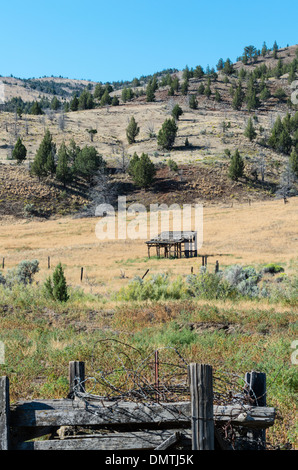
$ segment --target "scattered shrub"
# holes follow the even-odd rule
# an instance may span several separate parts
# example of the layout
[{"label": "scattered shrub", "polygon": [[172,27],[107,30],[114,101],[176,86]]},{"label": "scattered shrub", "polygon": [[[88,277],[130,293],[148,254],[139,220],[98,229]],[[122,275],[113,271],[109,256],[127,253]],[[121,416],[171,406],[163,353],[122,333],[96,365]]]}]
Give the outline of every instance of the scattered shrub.
[{"label": "scattered shrub", "polygon": [[46,291],[50,297],[61,302],[66,302],[69,298],[67,286],[65,277],[63,269],[60,262],[56,267],[53,274],[52,280],[50,276],[45,282],[44,286]]},{"label": "scattered shrub", "polygon": [[243,267],[239,265],[235,265],[227,268],[223,274],[224,279],[233,287],[237,289],[237,290],[241,295],[250,297],[254,297],[258,296],[259,292],[259,288],[257,284],[261,278],[261,274],[256,272],[255,268],[249,266],[247,267]]},{"label": "scattered shrub", "polygon": [[15,268],[8,270],[5,281],[7,286],[10,287],[16,284],[23,284],[25,285],[32,284],[34,275],[39,271],[39,261],[37,260],[27,261],[29,260],[24,260]]},{"label": "scattered shrub", "polygon": [[269,272],[269,273],[273,274],[281,272],[285,271],[284,270],[281,266],[274,263],[271,263],[264,266],[263,271],[265,273]]}]

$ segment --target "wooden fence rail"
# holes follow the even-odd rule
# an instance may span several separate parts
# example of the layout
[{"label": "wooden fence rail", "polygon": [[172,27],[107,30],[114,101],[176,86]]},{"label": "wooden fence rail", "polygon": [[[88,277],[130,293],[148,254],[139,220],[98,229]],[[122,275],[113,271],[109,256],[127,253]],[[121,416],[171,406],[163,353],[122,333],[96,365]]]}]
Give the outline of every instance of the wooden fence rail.
[{"label": "wooden fence rail", "polygon": [[[262,434],[264,439],[264,430],[274,424],[275,416],[275,408],[237,404],[227,406],[214,404],[212,392],[212,367],[204,364],[191,364],[188,368],[190,391],[190,401],[186,401],[166,403],[102,400],[78,397],[75,391],[80,390],[84,396],[84,385],[85,371],[83,362],[71,361],[69,370],[70,392],[66,399],[19,401],[11,406],[9,402],[9,381],[7,377],[0,377],[0,450],[73,450],[127,450],[148,449],[163,450],[174,445],[181,449],[203,450],[228,449],[232,447],[220,435],[216,426],[227,423]],[[68,427],[80,427],[79,434],[73,432],[67,437]],[[47,435],[48,440],[32,440]],[[252,375],[255,381],[257,375]]]}]

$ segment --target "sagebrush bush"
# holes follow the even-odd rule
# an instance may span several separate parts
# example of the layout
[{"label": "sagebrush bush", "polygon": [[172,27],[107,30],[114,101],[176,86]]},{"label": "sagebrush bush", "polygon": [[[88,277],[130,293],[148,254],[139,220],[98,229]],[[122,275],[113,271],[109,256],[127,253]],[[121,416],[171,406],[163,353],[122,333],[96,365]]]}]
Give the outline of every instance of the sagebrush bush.
[{"label": "sagebrush bush", "polygon": [[21,261],[17,267],[12,269],[8,270],[5,280],[5,284],[10,287],[16,284],[23,284],[25,285],[32,284],[34,276],[39,270],[39,261],[35,259],[30,261],[28,260]]},{"label": "sagebrush bush", "polygon": [[147,280],[143,280],[139,277],[134,278],[125,288],[121,289],[117,295],[117,300],[123,300],[127,301],[134,300],[156,300],[179,299],[186,298],[186,287],[181,277],[176,278],[174,281],[170,281],[168,276],[164,274],[158,274],[148,278]]},{"label": "sagebrush bush", "polygon": [[254,297],[258,296],[260,292],[258,284],[261,278],[261,274],[256,271],[254,267],[249,266],[245,267],[239,265],[235,265],[226,269],[222,274],[223,278],[244,297]]},{"label": "sagebrush bush", "polygon": [[236,292],[230,284],[217,273],[209,273],[204,266],[200,271],[199,275],[189,275],[186,280],[189,295],[192,297],[199,297],[208,299],[219,298],[221,299],[235,297]]}]

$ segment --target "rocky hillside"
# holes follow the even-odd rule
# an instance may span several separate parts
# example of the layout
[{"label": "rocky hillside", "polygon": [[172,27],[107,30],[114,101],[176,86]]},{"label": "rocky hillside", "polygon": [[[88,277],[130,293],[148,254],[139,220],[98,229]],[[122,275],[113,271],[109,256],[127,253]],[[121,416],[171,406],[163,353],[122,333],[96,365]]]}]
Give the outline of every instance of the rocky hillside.
[{"label": "rocky hillside", "polygon": [[[42,115],[23,114],[19,116],[14,112],[0,111],[0,198],[0,216],[9,215],[46,217],[74,212],[90,203],[89,188],[81,183],[65,188],[54,179],[39,180],[31,176],[28,170],[43,137],[45,130],[49,129],[58,148],[64,140],[67,144],[72,138],[81,147],[92,144],[102,156],[111,170],[109,183],[115,194],[126,194],[129,201],[163,202],[170,203],[200,202],[207,204],[230,204],[234,201],[244,202],[274,197],[280,181],[280,177],[288,161],[288,155],[276,151],[266,144],[277,116],[285,117],[288,112],[293,116],[298,107],[290,101],[293,88],[287,66],[298,60],[297,45],[277,50],[276,57],[271,50],[265,56],[259,55],[245,62],[239,60],[232,65],[233,71],[227,74],[224,70],[212,71],[208,76],[196,74],[196,69],[191,71],[187,90],[182,90],[186,71],[168,72],[157,75],[159,85],[153,102],[147,102],[146,91],[147,79],[126,84],[116,84],[109,96],[119,98],[118,106],[102,105],[97,97],[92,108],[66,112],[61,109],[54,110],[46,108]],[[10,77],[0,77],[4,84],[6,102],[19,96],[25,101],[58,98],[62,103],[69,102],[74,91],[79,95],[84,89],[93,94],[96,84],[88,81],[45,77],[41,79],[23,80]],[[149,190],[139,190],[134,186],[130,177],[122,170],[134,152],[139,154],[147,152],[157,169],[155,182]],[[157,134],[165,119],[170,118],[174,104],[179,104],[184,112],[177,122],[178,131],[174,147],[168,152],[157,147]],[[266,85],[269,97],[260,100],[259,107],[249,110],[245,100],[238,110],[233,105],[233,97],[240,80],[245,94],[249,86],[249,74],[255,70],[255,86],[259,95],[261,86]],[[245,161],[245,176],[236,182],[231,181],[227,175],[231,155],[237,148]],[[19,166],[11,159],[11,152],[19,136],[27,149],[27,162]],[[127,144],[126,128],[133,115],[141,129],[134,144]],[[252,116],[257,137],[251,141],[243,134],[250,116]],[[180,86],[178,91],[171,92],[166,80],[168,76],[179,79]],[[127,101],[123,101],[122,88],[132,86],[134,96]],[[177,171],[171,170],[169,164],[170,159],[177,163]],[[205,91],[209,81],[211,95],[198,91],[203,87]],[[190,107],[190,97],[196,98],[196,107]],[[264,182],[260,178],[260,164],[263,164]],[[91,143],[90,129],[96,130]],[[283,90],[284,96],[278,95],[278,90]]]}]

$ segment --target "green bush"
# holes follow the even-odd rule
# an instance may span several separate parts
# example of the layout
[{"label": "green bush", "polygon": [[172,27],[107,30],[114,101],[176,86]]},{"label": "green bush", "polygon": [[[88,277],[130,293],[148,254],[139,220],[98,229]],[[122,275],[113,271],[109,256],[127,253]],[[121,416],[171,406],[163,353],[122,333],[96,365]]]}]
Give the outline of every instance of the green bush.
[{"label": "green bush", "polygon": [[50,297],[61,302],[66,302],[69,298],[67,286],[65,277],[63,269],[60,262],[56,267],[53,274],[52,280],[50,276],[45,282],[44,286],[46,291]]},{"label": "green bush", "polygon": [[133,301],[152,300],[159,301],[157,300],[180,299],[186,297],[186,288],[182,278],[180,277],[171,282],[167,275],[162,274],[158,274],[148,278],[147,280],[143,280],[139,277],[134,278],[125,288],[121,289],[117,295],[117,300]]},{"label": "green bush", "polygon": [[189,275],[186,280],[188,288],[188,292],[191,297],[199,297],[207,299],[213,299],[220,298],[222,299],[234,297],[236,296],[236,292],[234,288],[224,279],[218,274],[208,272],[205,267],[202,267],[200,271],[199,275]]},{"label": "green bush", "polygon": [[267,273],[268,272],[273,274],[281,272],[285,271],[284,270],[280,265],[273,263],[268,263],[270,264],[265,265],[263,269],[263,272]]}]

